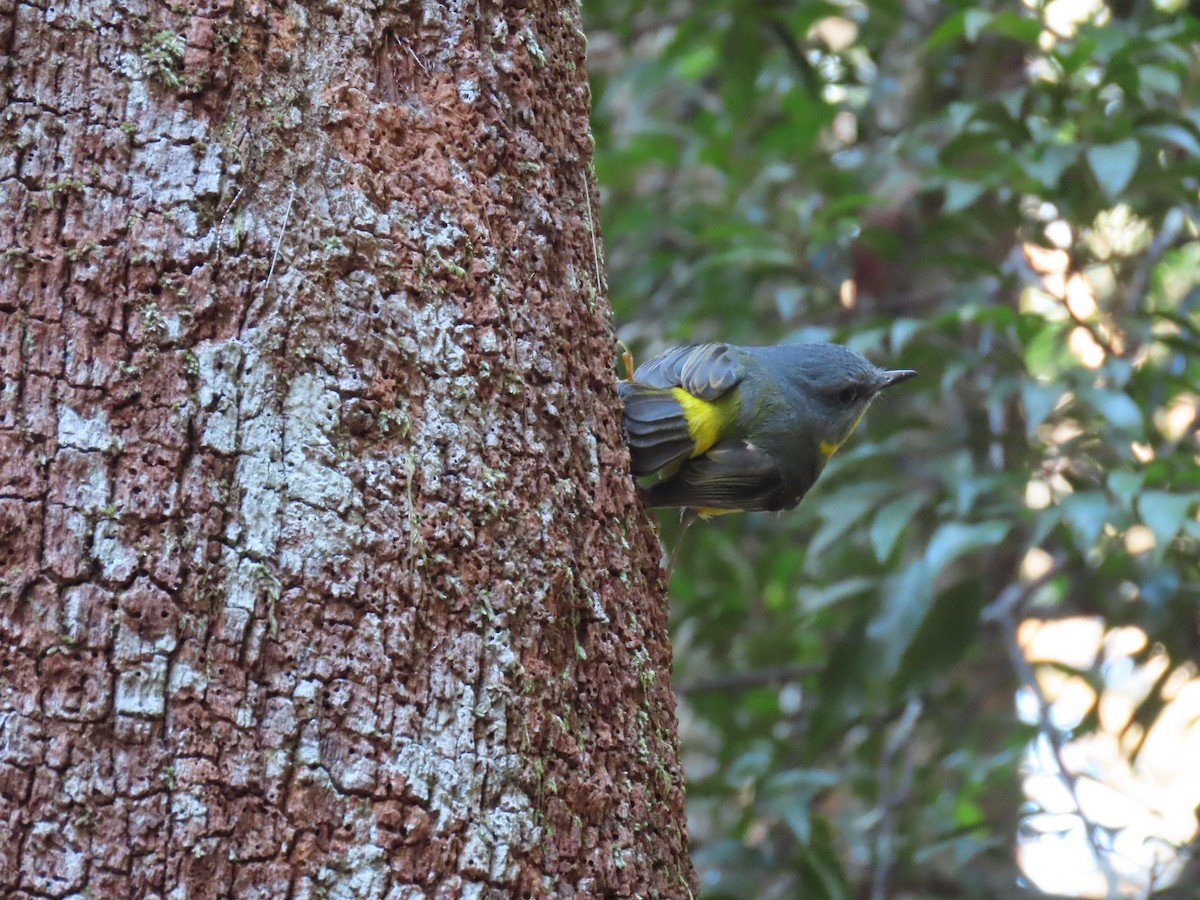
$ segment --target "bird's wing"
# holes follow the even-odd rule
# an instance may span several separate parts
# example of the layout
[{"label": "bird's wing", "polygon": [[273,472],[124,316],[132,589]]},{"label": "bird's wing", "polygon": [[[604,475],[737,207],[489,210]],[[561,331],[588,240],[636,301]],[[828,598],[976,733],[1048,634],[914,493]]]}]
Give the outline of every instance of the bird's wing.
[{"label": "bird's wing", "polygon": [[624,404],[624,427],[631,455],[632,473],[637,476],[650,475],[688,459],[696,449],[684,411],[678,399],[671,390],[643,385],[633,382],[621,382],[617,387]]},{"label": "bird's wing", "polygon": [[707,343],[676,348],[650,360],[638,368],[634,374],[633,381],[640,384],[660,388],[681,387],[691,395],[712,402],[738,384],[744,376],[743,368],[726,343]]},{"label": "bird's wing", "polygon": [[718,439],[725,424],[736,411],[716,403],[742,380],[743,370],[728,344],[714,343],[678,348],[653,359],[638,368],[631,381],[619,383],[618,390],[624,403],[624,424],[630,450],[633,474],[640,476],[671,471],[698,451],[707,449]]},{"label": "bird's wing", "polygon": [[646,488],[646,503],[651,506],[667,506],[688,507],[700,510],[746,510],[768,511],[791,508],[800,498],[790,496],[781,471],[773,458],[760,448],[750,442],[738,439],[720,441],[705,453],[685,463],[676,474]]}]

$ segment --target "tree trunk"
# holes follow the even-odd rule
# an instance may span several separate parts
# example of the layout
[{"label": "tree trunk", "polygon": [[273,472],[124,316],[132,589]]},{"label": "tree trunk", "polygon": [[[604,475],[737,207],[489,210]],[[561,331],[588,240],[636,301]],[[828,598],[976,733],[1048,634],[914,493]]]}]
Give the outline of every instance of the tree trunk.
[{"label": "tree trunk", "polygon": [[577,5],[197,1],[194,5],[80,2],[48,8],[9,4],[4,20],[0,180],[0,578],[0,892],[7,896],[503,897],[686,896],[693,877],[688,860],[657,542],[635,499],[617,417],[609,315],[601,284],[582,39]]}]

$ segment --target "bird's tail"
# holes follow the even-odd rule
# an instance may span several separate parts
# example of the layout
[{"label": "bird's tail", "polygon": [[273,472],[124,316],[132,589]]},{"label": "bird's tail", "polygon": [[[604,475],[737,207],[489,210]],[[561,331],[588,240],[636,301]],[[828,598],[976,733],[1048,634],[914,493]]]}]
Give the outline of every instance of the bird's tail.
[{"label": "bird's tail", "polygon": [[633,382],[620,382],[617,387],[624,404],[624,424],[632,462],[632,471],[635,476],[646,476],[683,462],[693,455],[696,446],[690,433],[685,412],[673,389],[651,387]]}]

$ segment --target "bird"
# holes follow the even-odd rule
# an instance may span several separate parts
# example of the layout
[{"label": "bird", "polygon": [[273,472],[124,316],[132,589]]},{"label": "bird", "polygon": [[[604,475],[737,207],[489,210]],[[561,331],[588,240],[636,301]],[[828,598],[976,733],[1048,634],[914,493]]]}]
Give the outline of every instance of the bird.
[{"label": "bird", "polygon": [[800,343],[769,346],[742,346],[713,341],[674,348],[644,363],[618,386],[633,476],[655,478],[643,490],[644,502],[651,507],[679,507],[684,530],[694,519],[738,511],[782,511],[796,507],[819,477],[828,461],[848,438],[873,400],[884,390],[918,375],[911,369],[883,370],[849,347],[831,343]]}]

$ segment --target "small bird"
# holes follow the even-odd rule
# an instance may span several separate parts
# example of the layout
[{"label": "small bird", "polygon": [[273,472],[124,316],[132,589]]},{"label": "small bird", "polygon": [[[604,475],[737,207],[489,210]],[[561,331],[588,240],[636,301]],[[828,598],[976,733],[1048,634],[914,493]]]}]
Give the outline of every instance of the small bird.
[{"label": "small bird", "polygon": [[681,506],[684,528],[695,518],[737,511],[774,511],[795,508],[815,482],[830,458],[847,439],[874,398],[885,389],[917,375],[912,369],[881,370],[855,351],[837,344],[815,343],[759,347],[707,343],[675,348],[639,366],[630,379],[617,385],[624,404],[624,425],[635,476],[659,476],[643,492],[647,506]]}]

